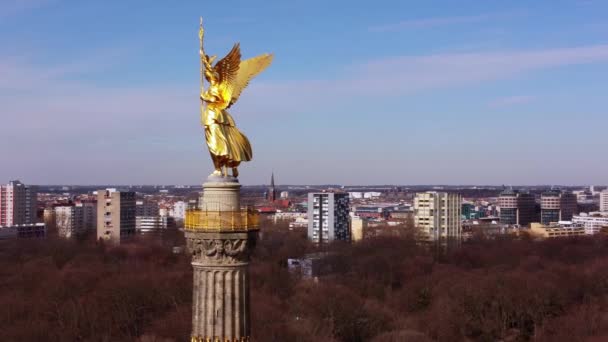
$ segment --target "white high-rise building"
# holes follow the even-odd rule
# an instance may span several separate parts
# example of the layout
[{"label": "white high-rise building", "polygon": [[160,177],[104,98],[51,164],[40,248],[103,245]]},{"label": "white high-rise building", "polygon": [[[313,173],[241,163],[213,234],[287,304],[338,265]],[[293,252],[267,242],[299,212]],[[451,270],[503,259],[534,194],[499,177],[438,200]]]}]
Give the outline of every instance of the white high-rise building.
[{"label": "white high-rise building", "polygon": [[67,205],[65,206],[58,206],[54,208],[55,214],[55,223],[57,228],[58,236],[66,238],[71,238],[77,235],[84,233],[83,220],[84,222],[84,211],[82,206]]},{"label": "white high-rise building", "polygon": [[318,192],[320,193],[308,193],[308,238],[314,242],[319,243],[326,243],[334,240],[351,241],[351,234],[349,224],[349,197],[348,193]]},{"label": "white high-rise building", "polygon": [[170,216],[171,216],[175,218],[175,219],[184,220],[185,218],[186,209],[188,208],[188,204],[186,202],[182,201],[178,201],[173,204],[172,210],[171,208],[169,215]]},{"label": "white high-rise building", "polygon": [[96,218],[97,214],[97,208],[95,203],[88,202],[72,205],[58,206],[54,208],[54,216],[58,234],[60,237],[69,238],[79,235],[85,234],[88,231],[92,231],[96,229],[97,222]]},{"label": "white high-rise building", "polygon": [[600,193],[600,211],[603,212],[608,212],[608,189],[604,190]]},{"label": "white high-rise building", "polygon": [[22,224],[36,223],[37,219],[37,192],[34,187],[25,185],[16,179],[5,185],[0,185],[0,226],[10,226]]},{"label": "white high-rise building", "polygon": [[462,234],[461,213],[462,200],[461,195],[450,193],[429,191],[431,192],[417,193],[414,200],[414,218],[415,224],[426,239],[434,241],[445,239],[460,239]]}]

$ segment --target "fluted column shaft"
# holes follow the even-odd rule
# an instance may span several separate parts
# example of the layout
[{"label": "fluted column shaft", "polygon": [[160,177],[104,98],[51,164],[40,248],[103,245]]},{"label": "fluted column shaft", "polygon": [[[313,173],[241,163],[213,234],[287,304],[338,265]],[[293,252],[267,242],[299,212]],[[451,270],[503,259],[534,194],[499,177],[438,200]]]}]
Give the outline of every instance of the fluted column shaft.
[{"label": "fluted column shaft", "polygon": [[213,267],[193,263],[194,275],[193,308],[193,324],[192,335],[213,338],[219,338],[223,341],[227,340],[232,341],[250,336],[249,317],[248,270],[248,264],[237,265],[229,267]]}]

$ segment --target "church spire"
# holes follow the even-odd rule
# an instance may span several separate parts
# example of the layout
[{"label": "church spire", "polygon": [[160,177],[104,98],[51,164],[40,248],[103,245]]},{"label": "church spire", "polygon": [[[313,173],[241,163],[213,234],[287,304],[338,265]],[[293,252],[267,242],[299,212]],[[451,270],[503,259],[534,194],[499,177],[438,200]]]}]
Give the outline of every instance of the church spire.
[{"label": "church spire", "polygon": [[271,176],[271,180],[267,195],[267,200],[271,202],[274,202],[276,199],[276,194],[274,178],[274,172],[272,172]]}]

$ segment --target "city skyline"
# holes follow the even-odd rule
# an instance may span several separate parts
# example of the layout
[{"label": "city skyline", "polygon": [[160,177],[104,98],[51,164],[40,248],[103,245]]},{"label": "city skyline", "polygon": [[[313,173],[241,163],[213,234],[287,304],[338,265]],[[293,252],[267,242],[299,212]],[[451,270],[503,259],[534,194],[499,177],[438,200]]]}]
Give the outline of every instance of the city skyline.
[{"label": "city skyline", "polygon": [[188,1],[169,8],[137,1],[126,4],[116,1],[97,4],[55,0],[6,1],[0,4],[0,97],[2,122],[8,124],[0,139],[4,161],[0,170],[0,184],[16,178],[31,184],[199,184],[212,171],[198,119],[198,15],[215,14],[206,21],[210,51],[226,54],[234,41],[241,41],[247,58],[265,52],[275,52],[274,66],[261,76],[241,100],[235,116],[244,132],[255,142],[253,162],[242,167],[242,184],[266,184],[273,169],[280,184],[523,184],[607,184],[608,161],[601,157],[608,144],[603,138],[608,121],[602,92],[608,59],[608,28],[602,17],[608,5],[597,1],[572,1],[496,4],[474,1],[448,5],[438,1],[378,2],[372,7],[310,1],[305,3],[266,2],[262,3],[235,2],[234,10],[219,16],[219,5]]}]

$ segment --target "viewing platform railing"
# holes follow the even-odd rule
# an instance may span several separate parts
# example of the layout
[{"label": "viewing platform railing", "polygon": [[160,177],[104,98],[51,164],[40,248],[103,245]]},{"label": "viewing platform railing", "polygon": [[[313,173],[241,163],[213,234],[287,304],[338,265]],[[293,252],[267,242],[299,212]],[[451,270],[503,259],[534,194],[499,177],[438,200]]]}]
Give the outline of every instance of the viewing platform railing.
[{"label": "viewing platform railing", "polygon": [[185,229],[190,230],[221,231],[232,231],[257,230],[259,223],[259,213],[251,208],[247,208],[239,211],[212,211],[196,209],[186,210],[186,214],[184,224]]}]

